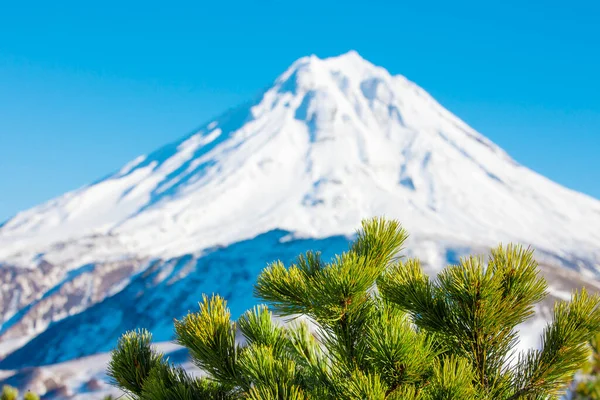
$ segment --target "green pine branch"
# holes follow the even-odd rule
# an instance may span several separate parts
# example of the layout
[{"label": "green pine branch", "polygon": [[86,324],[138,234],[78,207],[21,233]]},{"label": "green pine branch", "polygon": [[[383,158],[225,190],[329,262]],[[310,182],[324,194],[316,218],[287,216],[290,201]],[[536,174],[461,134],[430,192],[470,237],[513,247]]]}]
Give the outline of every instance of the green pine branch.
[{"label": "green pine branch", "polygon": [[[585,363],[589,355],[587,343],[600,329],[600,299],[583,291],[575,293],[571,302],[556,303],[553,319],[544,332],[542,349],[519,355],[516,365],[511,364],[518,341],[517,326],[532,317],[535,305],[547,296],[547,284],[540,274],[532,250],[512,245],[495,247],[487,260],[480,257],[466,257],[457,265],[447,267],[432,279],[425,274],[418,260],[403,258],[400,253],[408,235],[398,222],[377,218],[365,221],[350,248],[327,263],[314,251],[302,255],[289,267],[278,261],[270,264],[258,277],[254,293],[268,304],[250,309],[234,323],[224,298],[204,296],[198,310],[175,322],[176,342],[187,348],[193,361],[207,375],[200,379],[191,377],[152,349],[150,335],[144,331],[129,332],[122,337],[112,355],[109,372],[114,384],[136,399],[282,399],[305,400],[411,399],[418,400],[467,399],[551,399],[563,393],[573,376]],[[275,324],[272,312],[289,320],[285,325]]]}]

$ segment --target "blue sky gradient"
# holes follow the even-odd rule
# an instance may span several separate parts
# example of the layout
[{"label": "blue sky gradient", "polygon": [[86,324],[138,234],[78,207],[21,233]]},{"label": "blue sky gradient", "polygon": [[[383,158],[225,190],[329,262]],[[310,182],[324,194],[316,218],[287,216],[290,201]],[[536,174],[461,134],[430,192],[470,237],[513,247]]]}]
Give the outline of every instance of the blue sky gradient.
[{"label": "blue sky gradient", "polygon": [[298,58],[312,53],[324,58],[356,49],[363,57],[419,84],[451,111],[506,150],[521,163],[566,186],[600,199],[600,23],[600,2],[540,0],[492,2],[470,1],[428,1],[424,2],[311,0],[296,2],[278,0],[167,2],[109,0],[97,3],[74,1],[46,2],[38,1],[6,2],[0,9],[0,219],[98,179],[136,157],[182,136],[218,114],[255,96]]}]

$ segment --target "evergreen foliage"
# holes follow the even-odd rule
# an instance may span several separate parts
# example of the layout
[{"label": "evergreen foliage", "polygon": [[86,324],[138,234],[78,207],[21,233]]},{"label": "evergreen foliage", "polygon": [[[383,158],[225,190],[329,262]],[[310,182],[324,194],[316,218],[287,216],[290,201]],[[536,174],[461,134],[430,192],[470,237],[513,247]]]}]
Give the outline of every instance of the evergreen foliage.
[{"label": "evergreen foliage", "polygon": [[[512,245],[496,247],[487,261],[480,257],[463,258],[459,265],[449,266],[432,279],[424,273],[418,260],[398,257],[407,235],[398,222],[379,219],[366,220],[348,251],[325,263],[318,253],[308,252],[288,268],[280,262],[272,263],[261,273],[255,287],[255,294],[270,305],[255,306],[233,322],[224,299],[217,295],[203,297],[198,310],[175,322],[176,341],[188,349],[193,362],[207,374],[199,379],[172,365],[151,347],[151,335],[145,331],[129,332],[122,337],[112,355],[108,371],[115,384],[135,399],[282,399],[383,400],[502,399],[556,399],[563,393],[575,372],[584,364],[588,356],[586,344],[600,328],[600,298],[583,290],[573,294],[572,301],[556,303],[552,320],[544,330],[542,348],[518,355],[518,362],[511,365],[518,339],[516,327],[533,315],[535,305],[546,297],[547,284],[540,275],[531,250]],[[271,311],[292,321],[283,327],[274,322]]]},{"label": "evergreen foliage", "polygon": [[600,333],[598,333],[590,342],[591,355],[581,373],[581,375],[575,383],[575,387],[573,391],[573,400],[600,400]]},{"label": "evergreen foliage", "polygon": [[[19,393],[18,389],[13,387],[9,385],[3,385],[2,392],[0,396],[0,400],[18,400]],[[38,395],[32,392],[28,391],[23,395],[23,400],[39,400],[40,398]]]},{"label": "evergreen foliage", "polygon": [[8,385],[4,385],[2,389],[2,393],[0,396],[0,400],[17,400],[18,398],[18,391],[17,389],[13,387]]},{"label": "evergreen foliage", "polygon": [[40,397],[36,394],[30,391],[29,391],[24,394],[23,400],[40,400]]}]

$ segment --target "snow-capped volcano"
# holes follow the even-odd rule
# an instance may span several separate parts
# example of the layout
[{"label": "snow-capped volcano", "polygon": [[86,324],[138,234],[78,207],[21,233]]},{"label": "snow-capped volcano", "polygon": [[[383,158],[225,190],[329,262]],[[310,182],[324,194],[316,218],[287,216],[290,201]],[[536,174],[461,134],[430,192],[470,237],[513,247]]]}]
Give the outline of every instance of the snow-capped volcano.
[{"label": "snow-capped volcano", "polygon": [[[147,316],[153,311],[141,308],[142,300],[158,296],[163,302],[187,292],[176,300],[190,309],[199,297],[198,288],[191,289],[183,283],[195,276],[205,291],[230,291],[230,283],[208,278],[237,271],[250,286],[257,272],[273,258],[255,259],[251,268],[245,264],[249,250],[231,268],[231,252],[211,271],[200,268],[207,256],[250,243],[276,247],[257,251],[259,256],[280,258],[278,247],[291,242],[343,250],[341,237],[353,234],[364,217],[379,215],[400,219],[411,235],[410,249],[437,268],[459,250],[482,249],[509,241],[532,245],[544,261],[597,276],[600,272],[600,201],[567,189],[518,164],[500,148],[448,111],[417,85],[361,58],[355,51],[338,57],[323,59],[312,56],[299,59],[255,101],[228,112],[184,138],[146,156],[140,156],[115,173],[95,183],[16,215],[0,228],[0,273],[10,278],[9,291],[3,291],[0,301],[4,323],[0,329],[0,355],[9,354],[5,362],[17,367],[32,336],[68,331],[73,338],[73,329],[97,307],[122,306],[159,331],[174,315]],[[63,356],[64,346],[26,362],[35,365],[91,353],[87,350]],[[94,351],[104,351],[126,324],[120,315]],[[232,293],[241,310],[251,305],[251,294]],[[271,232],[283,232],[273,240]]]},{"label": "snow-capped volcano", "polygon": [[17,215],[0,230],[0,258],[30,266],[31,256],[46,252],[51,244],[91,235],[110,235],[119,239],[117,253],[156,256],[175,256],[217,245],[226,245],[276,228],[315,238],[354,232],[363,217],[381,214],[400,219],[413,235],[425,234],[494,244],[501,240],[517,240],[544,249],[590,258],[590,268],[600,252],[600,201],[566,189],[517,164],[504,151],[442,107],[421,88],[401,76],[393,76],[351,52],[338,57],[321,60],[314,56],[298,59],[253,105],[240,107],[207,124],[198,131],[147,156],[141,156],[106,179]]}]

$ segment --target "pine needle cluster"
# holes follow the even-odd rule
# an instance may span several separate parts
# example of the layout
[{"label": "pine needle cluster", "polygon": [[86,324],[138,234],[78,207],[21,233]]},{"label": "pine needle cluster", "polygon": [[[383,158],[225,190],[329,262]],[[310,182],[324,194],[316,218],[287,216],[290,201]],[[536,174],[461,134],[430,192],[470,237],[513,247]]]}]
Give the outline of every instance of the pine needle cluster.
[{"label": "pine needle cluster", "polygon": [[[583,290],[574,293],[571,302],[556,302],[552,320],[544,330],[541,349],[515,355],[518,338],[516,327],[534,315],[534,306],[547,296],[547,284],[540,274],[531,250],[512,245],[496,247],[486,261],[481,257],[463,258],[458,265],[449,266],[432,279],[425,274],[418,260],[399,256],[408,235],[397,221],[376,218],[365,221],[348,251],[326,263],[318,253],[308,252],[288,267],[279,261],[271,264],[259,275],[254,294],[268,304],[255,307],[233,321],[224,299],[218,295],[204,296],[198,310],[175,322],[175,341],[188,349],[192,360],[207,375],[200,378],[191,376],[152,348],[150,334],[143,330],[125,333],[113,352],[108,371],[115,384],[135,399],[172,399],[357,400],[361,399],[378,400],[470,400],[556,399],[563,393],[575,373],[589,357],[587,343],[600,328],[600,298]],[[290,320],[285,326],[275,323],[272,313]]]},{"label": "pine needle cluster", "polygon": [[574,400],[600,400],[600,332],[594,336],[589,345],[591,353],[590,357],[582,370],[576,380],[572,398]]}]

